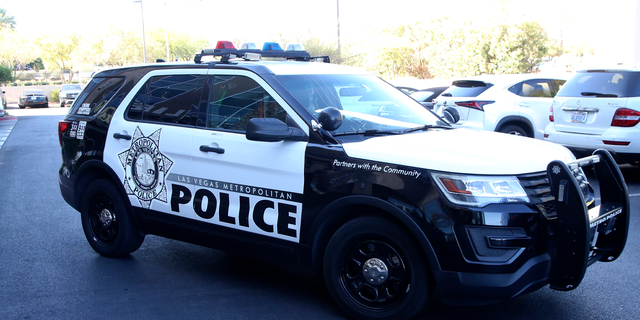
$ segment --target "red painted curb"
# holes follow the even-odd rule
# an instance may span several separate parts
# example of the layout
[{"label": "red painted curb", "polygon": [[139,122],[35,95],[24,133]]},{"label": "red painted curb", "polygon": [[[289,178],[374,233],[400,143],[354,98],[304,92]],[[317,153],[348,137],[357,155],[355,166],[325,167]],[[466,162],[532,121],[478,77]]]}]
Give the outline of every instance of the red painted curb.
[{"label": "red painted curb", "polygon": [[17,120],[17,117],[16,116],[12,116],[7,115],[0,117],[0,121],[7,120]]}]

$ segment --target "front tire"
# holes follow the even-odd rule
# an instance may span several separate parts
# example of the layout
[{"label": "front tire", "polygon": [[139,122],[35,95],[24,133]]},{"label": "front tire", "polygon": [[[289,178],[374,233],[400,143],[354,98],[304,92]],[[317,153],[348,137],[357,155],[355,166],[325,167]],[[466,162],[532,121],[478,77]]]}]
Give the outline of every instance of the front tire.
[{"label": "front tire", "polygon": [[109,257],[116,257],[128,254],[137,250],[141,245],[144,240],[144,235],[140,233],[132,221],[128,210],[118,190],[109,179],[98,179],[89,184],[84,192],[81,207],[81,219],[85,235],[89,243],[94,250],[101,255]]},{"label": "front tire", "polygon": [[519,126],[515,125],[509,125],[502,127],[499,132],[510,134],[518,136],[530,137],[526,132],[524,129]]},{"label": "front tire", "polygon": [[422,310],[428,301],[430,293],[429,269],[426,260],[417,243],[406,236],[407,232],[398,226],[384,219],[369,217],[362,217],[349,221],[334,234],[326,248],[324,260],[324,275],[327,286],[332,296],[339,306],[350,315],[358,319],[407,319]]}]

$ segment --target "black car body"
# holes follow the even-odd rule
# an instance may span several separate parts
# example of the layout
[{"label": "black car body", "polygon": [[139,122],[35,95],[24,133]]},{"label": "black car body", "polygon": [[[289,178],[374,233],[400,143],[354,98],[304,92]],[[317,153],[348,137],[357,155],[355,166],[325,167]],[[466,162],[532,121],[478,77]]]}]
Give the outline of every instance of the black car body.
[{"label": "black car body", "polygon": [[[549,285],[561,291],[578,287],[588,266],[596,261],[614,261],[624,249],[628,227],[629,201],[623,178],[606,150],[577,162],[564,147],[509,135],[452,128],[399,90],[372,75],[342,66],[312,62],[310,56],[285,56],[299,61],[251,61],[256,55],[245,55],[245,60],[232,60],[225,49],[212,52],[223,57],[221,61],[201,62],[208,52],[196,56],[195,63],[148,65],[102,71],[94,76],[58,127],[63,162],[59,170],[60,190],[66,202],[80,212],[87,241],[96,252],[111,257],[135,252],[149,233],[304,268],[323,274],[334,300],[354,318],[408,319],[423,308],[435,287],[446,302],[487,303],[514,297]],[[594,166],[604,190],[600,206],[595,206],[594,194],[581,170],[582,166]],[[495,188],[495,194],[484,193],[483,188]],[[246,51],[232,53],[241,57]]]}]

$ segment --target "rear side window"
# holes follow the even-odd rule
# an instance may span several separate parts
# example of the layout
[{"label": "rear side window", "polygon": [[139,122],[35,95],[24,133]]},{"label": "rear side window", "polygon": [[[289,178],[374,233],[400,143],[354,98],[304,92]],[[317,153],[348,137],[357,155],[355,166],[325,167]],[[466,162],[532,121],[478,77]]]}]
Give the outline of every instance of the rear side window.
[{"label": "rear side window", "polygon": [[122,99],[123,94],[116,96],[116,94],[123,84],[125,80],[124,78],[93,78],[73,105],[70,111],[71,114],[87,115],[94,115],[107,106],[118,106]]},{"label": "rear side window", "polygon": [[579,72],[567,82],[565,84],[558,93],[557,96],[564,97],[627,97],[640,96],[640,89],[634,88],[638,77],[636,72]]},{"label": "rear side window", "polygon": [[517,84],[509,88],[508,90],[520,96],[525,97],[537,97],[550,98],[555,95],[556,91],[552,83],[553,80],[547,79],[530,79]]},{"label": "rear side window", "polygon": [[208,128],[238,130],[245,131],[249,120],[252,118],[277,118],[285,123],[287,114],[284,110],[263,87],[251,78],[243,76],[232,76],[223,75],[219,76],[215,76],[211,90],[207,115],[206,125]]},{"label": "rear side window", "polygon": [[458,81],[454,81],[451,87],[450,87],[441,94],[441,96],[448,97],[476,97],[494,85],[490,83],[486,83],[482,81],[466,80],[460,80]]},{"label": "rear side window", "polygon": [[202,75],[172,75],[168,76],[159,76],[153,77],[139,90],[127,112],[127,118],[131,120],[139,120],[160,123],[195,125],[198,114],[198,107],[196,104],[200,97],[206,76]]}]

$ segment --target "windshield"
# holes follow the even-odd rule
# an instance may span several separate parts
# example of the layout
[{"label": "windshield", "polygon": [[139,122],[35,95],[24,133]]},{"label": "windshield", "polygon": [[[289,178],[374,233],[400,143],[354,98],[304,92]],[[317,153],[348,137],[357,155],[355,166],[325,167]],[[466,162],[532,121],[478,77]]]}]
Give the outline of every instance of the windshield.
[{"label": "windshield", "polygon": [[343,117],[342,125],[331,133],[335,135],[363,132],[382,131],[403,131],[407,129],[423,126],[435,126],[447,124],[406,94],[376,77],[371,75],[282,75],[276,77],[299,102],[316,117],[324,108],[333,107],[341,110]]},{"label": "windshield", "polygon": [[81,86],[79,85],[63,85],[62,89],[63,91],[76,90],[81,90]]}]

